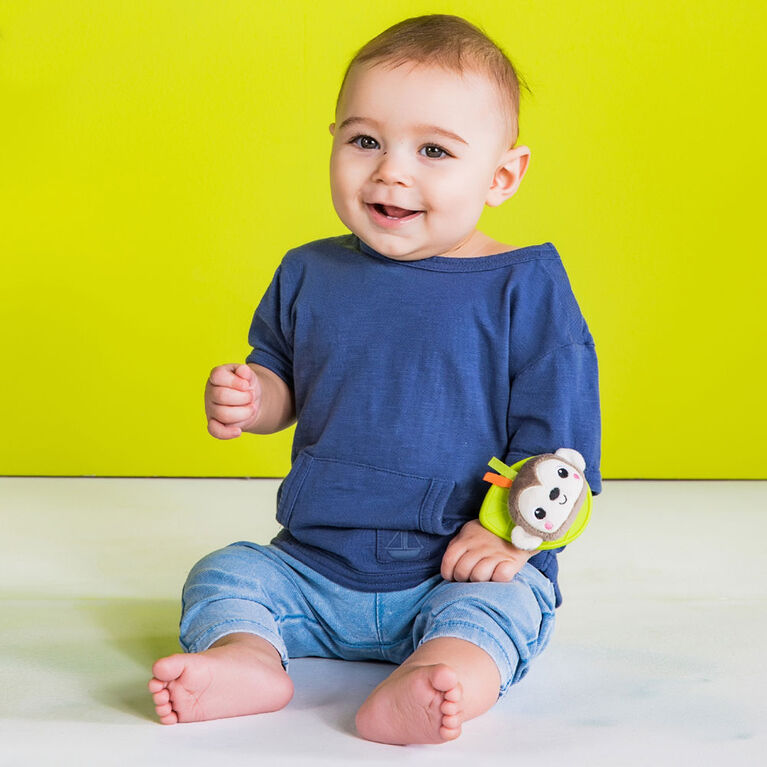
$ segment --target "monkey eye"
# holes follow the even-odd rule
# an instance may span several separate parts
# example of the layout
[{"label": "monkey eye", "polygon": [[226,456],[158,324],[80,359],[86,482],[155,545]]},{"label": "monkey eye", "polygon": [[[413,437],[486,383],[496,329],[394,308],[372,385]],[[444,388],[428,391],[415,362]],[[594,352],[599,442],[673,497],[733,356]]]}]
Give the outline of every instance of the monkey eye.
[{"label": "monkey eye", "polygon": [[534,516],[538,519],[540,520],[546,517],[546,512],[543,508],[539,507],[534,511]]},{"label": "monkey eye", "polygon": [[563,479],[568,477],[569,475],[568,471],[563,467],[562,467],[558,469],[557,473],[559,477]]}]

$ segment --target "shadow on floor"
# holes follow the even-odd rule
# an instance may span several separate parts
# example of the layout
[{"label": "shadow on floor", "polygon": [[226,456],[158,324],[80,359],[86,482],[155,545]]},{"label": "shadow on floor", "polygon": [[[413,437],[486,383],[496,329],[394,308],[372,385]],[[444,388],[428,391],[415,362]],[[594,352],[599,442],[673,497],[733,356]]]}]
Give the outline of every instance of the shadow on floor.
[{"label": "shadow on floor", "polygon": [[156,721],[153,704],[146,685],[151,675],[152,664],[161,657],[181,651],[177,635],[180,607],[176,600],[111,599],[94,601],[83,604],[82,608],[107,636],[107,641],[112,648],[129,661],[135,670],[130,679],[121,684],[114,684],[100,688],[96,694],[99,701],[113,709],[149,720]]}]

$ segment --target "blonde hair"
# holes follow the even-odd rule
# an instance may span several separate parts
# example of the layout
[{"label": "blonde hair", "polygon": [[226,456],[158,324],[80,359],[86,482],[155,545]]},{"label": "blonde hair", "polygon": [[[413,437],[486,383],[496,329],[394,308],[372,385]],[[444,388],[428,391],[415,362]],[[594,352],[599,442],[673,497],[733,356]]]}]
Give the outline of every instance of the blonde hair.
[{"label": "blonde hair", "polygon": [[516,143],[519,131],[518,124],[520,87],[530,90],[502,49],[479,28],[462,18],[454,15],[433,14],[406,19],[385,30],[367,43],[357,52],[348,65],[338,94],[337,109],[349,74],[355,66],[381,64],[393,68],[409,63],[437,66],[461,74],[467,70],[486,76],[496,88],[504,108],[511,135],[510,147]]}]

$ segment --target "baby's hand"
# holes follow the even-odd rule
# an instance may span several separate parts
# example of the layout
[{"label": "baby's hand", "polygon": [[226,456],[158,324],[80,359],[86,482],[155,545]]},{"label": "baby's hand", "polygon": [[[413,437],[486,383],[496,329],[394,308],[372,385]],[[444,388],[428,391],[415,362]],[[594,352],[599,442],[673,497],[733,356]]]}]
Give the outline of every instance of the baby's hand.
[{"label": "baby's hand", "polygon": [[522,551],[483,527],[478,520],[471,520],[465,524],[450,543],[443,557],[441,568],[442,577],[446,580],[479,582],[483,581],[510,582],[535,552]]},{"label": "baby's hand", "polygon": [[261,398],[261,386],[255,373],[247,364],[229,364],[215,367],[211,372],[205,388],[205,409],[208,422],[208,430],[211,435],[220,439],[230,439],[238,437],[255,421],[259,413]]}]

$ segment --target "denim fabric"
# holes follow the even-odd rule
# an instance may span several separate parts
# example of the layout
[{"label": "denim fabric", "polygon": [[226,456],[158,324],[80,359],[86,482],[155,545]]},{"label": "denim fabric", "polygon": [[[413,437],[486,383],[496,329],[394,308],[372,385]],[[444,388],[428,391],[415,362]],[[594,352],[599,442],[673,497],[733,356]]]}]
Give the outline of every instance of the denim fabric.
[{"label": "denim fabric", "polygon": [[273,546],[239,542],[208,555],[193,568],[184,587],[180,640],[186,652],[200,652],[227,634],[238,632],[255,634],[269,641],[279,652],[286,669],[290,658],[311,656],[352,660],[380,660],[400,664],[423,642],[440,637],[455,637],[470,641],[490,653],[501,674],[501,694],[526,674],[531,660],[547,646],[554,624],[554,587],[534,566],[526,565],[511,583],[449,583],[436,576],[413,588],[399,591],[365,592],[342,587]]}]

